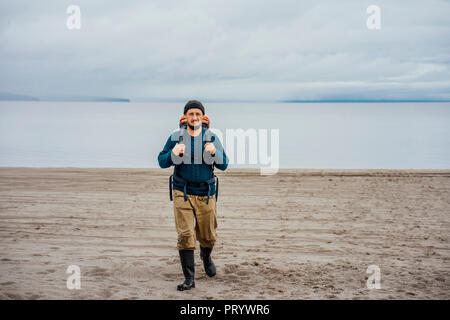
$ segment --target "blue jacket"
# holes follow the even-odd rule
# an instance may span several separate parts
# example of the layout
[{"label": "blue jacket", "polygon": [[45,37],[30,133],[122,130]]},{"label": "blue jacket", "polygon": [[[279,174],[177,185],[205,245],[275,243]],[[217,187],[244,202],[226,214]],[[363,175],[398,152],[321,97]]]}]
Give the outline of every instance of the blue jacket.
[{"label": "blue jacket", "polygon": [[[205,140],[204,142],[206,128],[202,127],[202,134],[196,137],[191,136],[185,131],[183,143],[186,145],[185,152],[182,163],[175,166],[173,174],[189,182],[205,182],[213,177],[213,169],[211,164],[207,164],[203,155]],[[167,168],[174,165],[173,159],[180,160],[182,159],[172,153],[173,147],[178,143],[181,130],[177,130],[169,137],[163,149],[159,154],[158,161],[161,168]],[[209,130],[209,132],[212,136],[211,140],[216,149],[213,166],[223,171],[228,167],[228,159],[221,143],[217,136]],[[208,186],[204,184],[198,186],[188,184],[186,194],[206,196],[208,193]],[[174,180],[173,188],[177,190],[183,191],[184,185]],[[210,195],[214,195],[216,191],[214,183],[211,187]]]}]

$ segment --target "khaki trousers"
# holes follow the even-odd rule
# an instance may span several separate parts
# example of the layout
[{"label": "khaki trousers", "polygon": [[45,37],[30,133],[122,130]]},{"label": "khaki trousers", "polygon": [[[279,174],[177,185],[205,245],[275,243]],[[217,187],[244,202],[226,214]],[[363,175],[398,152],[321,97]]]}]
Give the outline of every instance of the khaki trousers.
[{"label": "khaki trousers", "polygon": [[184,202],[184,195],[182,191],[177,190],[173,190],[174,212],[176,229],[178,234],[177,247],[178,250],[195,250],[197,240],[199,241],[201,246],[211,248],[213,247],[217,238],[216,228],[217,230],[216,202],[215,195],[210,196],[208,205],[206,204],[207,196],[187,195],[188,200]]}]

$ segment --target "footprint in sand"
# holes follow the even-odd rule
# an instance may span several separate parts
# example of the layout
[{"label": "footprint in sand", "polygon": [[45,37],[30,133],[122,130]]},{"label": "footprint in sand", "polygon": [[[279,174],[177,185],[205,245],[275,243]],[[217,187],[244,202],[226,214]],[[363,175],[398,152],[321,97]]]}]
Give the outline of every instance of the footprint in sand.
[{"label": "footprint in sand", "polygon": [[233,264],[226,264],[224,270],[226,274],[228,274],[235,273],[238,267],[237,265]]},{"label": "footprint in sand", "polygon": [[41,296],[37,294],[34,294],[30,292],[25,293],[27,294],[27,295],[26,299],[29,300],[36,300],[40,298]]},{"label": "footprint in sand", "polygon": [[231,274],[229,275],[228,276],[228,280],[233,281],[235,281],[239,279],[236,275]]},{"label": "footprint in sand", "polygon": [[176,275],[172,273],[162,273],[161,275],[167,279],[169,280],[173,280],[179,278],[179,275]]},{"label": "footprint in sand", "polygon": [[85,275],[90,276],[109,276],[110,274],[110,273],[107,269],[99,267],[95,267],[90,270],[88,270],[85,274]]},{"label": "footprint in sand", "polygon": [[9,298],[13,300],[21,300],[25,298],[21,296],[22,295],[11,293],[5,293],[5,295]]},{"label": "footprint in sand", "polygon": [[104,289],[103,291],[102,289],[100,296],[101,294],[101,297],[106,299],[111,297],[113,294],[113,292],[112,291],[108,289]]}]

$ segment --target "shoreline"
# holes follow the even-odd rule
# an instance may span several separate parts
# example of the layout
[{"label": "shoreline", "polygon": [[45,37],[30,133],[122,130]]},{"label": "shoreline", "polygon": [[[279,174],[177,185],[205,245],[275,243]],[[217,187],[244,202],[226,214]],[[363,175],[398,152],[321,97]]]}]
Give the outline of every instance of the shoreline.
[{"label": "shoreline", "polygon": [[[401,176],[450,176],[450,169],[400,169],[354,169],[302,168],[284,168],[279,170],[275,175],[319,176]],[[137,168],[115,167],[42,167],[0,166],[0,170],[46,170],[58,172],[63,171],[71,172],[69,170],[84,171],[91,172],[101,170],[115,172],[127,172],[125,171],[148,173],[156,173],[160,172],[165,173],[172,171],[173,167],[164,169],[158,168]],[[260,168],[230,168],[225,171],[215,170],[215,174],[226,176],[243,175],[260,175]]]}]

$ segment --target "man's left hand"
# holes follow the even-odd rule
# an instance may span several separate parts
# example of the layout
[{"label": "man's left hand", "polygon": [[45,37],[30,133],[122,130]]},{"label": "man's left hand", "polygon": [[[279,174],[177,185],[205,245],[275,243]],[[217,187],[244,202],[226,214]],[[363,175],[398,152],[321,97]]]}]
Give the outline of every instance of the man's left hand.
[{"label": "man's left hand", "polygon": [[207,142],[209,143],[205,143],[204,147],[206,152],[210,152],[211,154],[211,155],[215,156],[214,155],[216,151],[216,149],[213,143]]}]

